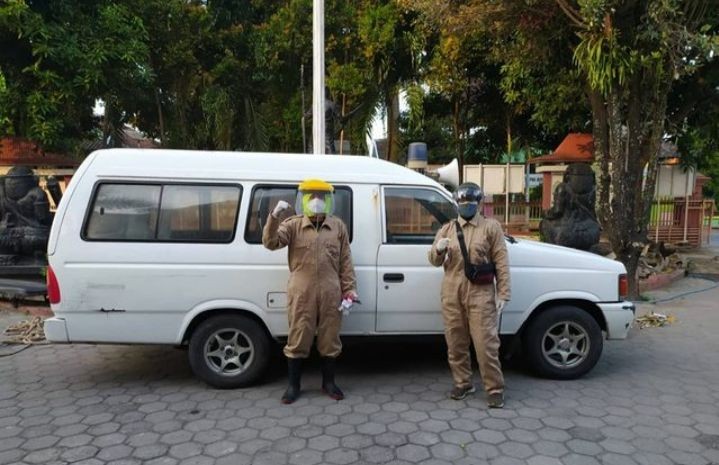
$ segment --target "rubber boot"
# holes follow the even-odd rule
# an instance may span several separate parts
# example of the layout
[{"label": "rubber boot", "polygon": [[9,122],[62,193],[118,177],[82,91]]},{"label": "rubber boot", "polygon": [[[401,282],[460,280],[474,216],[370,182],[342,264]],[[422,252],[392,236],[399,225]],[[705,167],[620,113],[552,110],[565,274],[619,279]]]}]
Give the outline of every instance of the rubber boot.
[{"label": "rubber boot", "polygon": [[296,358],[288,358],[288,387],[281,399],[282,404],[291,404],[299,398],[300,394],[300,382],[302,370],[302,359]]},{"label": "rubber boot", "polygon": [[322,361],[321,369],[322,373],[322,391],[334,400],[340,400],[344,399],[344,394],[335,383],[335,376],[336,358],[322,357],[321,361]]}]

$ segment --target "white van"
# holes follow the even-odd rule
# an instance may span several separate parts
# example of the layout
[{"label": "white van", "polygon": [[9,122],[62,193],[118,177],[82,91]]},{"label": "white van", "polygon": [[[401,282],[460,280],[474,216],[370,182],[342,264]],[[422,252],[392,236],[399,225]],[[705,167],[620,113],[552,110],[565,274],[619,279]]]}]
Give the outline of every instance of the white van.
[{"label": "white van", "polygon": [[[440,225],[457,216],[450,192],[430,178],[398,165],[367,157],[124,149],[94,151],[80,166],[58,206],[48,243],[48,290],[54,317],[45,321],[47,340],[60,343],[123,343],[189,345],[189,361],[196,375],[215,387],[236,387],[255,382],[269,363],[273,343],[287,335],[286,290],[288,271],[286,251],[271,252],[260,241],[263,224],[276,202],[282,199],[294,205],[297,183],[308,177],[324,178],[336,187],[336,213],[348,226],[361,301],[343,321],[342,335],[441,335],[440,287],[443,271],[430,265],[426,254]],[[634,306],[622,298],[626,283],[625,268],[621,263],[576,250],[507,237],[513,293],[500,322],[502,336],[520,336],[524,351],[539,374],[562,379],[579,377],[595,366],[605,339],[625,339],[634,315]]]}]

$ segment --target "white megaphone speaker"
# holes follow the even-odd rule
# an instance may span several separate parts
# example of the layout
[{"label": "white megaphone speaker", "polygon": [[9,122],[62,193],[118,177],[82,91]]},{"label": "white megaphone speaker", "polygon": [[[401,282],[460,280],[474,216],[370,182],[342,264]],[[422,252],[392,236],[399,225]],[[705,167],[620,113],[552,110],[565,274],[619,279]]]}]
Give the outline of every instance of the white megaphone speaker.
[{"label": "white megaphone speaker", "polygon": [[459,185],[459,171],[458,160],[455,158],[448,164],[436,170],[436,178],[438,182],[456,187]]}]

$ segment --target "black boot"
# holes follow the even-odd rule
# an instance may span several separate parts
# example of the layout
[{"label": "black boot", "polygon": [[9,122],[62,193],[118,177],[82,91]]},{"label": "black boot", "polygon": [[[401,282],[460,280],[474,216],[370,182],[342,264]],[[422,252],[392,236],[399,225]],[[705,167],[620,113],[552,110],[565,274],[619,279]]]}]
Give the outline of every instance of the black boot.
[{"label": "black boot", "polygon": [[282,404],[291,404],[299,398],[300,394],[300,383],[302,368],[302,359],[296,358],[288,358],[288,387],[281,399]]},{"label": "black boot", "polygon": [[335,400],[340,400],[344,399],[344,394],[335,383],[335,376],[336,358],[326,357],[322,357],[322,363],[321,367],[322,375],[322,391]]}]

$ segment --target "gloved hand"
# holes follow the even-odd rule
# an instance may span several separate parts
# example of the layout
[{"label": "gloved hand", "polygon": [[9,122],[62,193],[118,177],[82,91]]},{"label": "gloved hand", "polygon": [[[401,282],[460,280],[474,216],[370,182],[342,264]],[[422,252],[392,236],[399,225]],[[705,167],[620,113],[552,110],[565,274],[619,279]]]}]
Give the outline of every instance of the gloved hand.
[{"label": "gloved hand", "polygon": [[436,249],[439,253],[443,253],[447,250],[450,240],[449,238],[442,238],[437,242]]},{"label": "gloved hand", "polygon": [[497,299],[499,300],[496,300],[496,305],[497,313],[500,314],[501,314],[506,304],[506,301],[501,299]]},{"label": "gloved hand", "polygon": [[280,215],[279,214],[286,210],[290,208],[290,206],[288,202],[281,200],[276,204],[276,205],[273,211],[272,212],[272,216],[276,218]]},{"label": "gloved hand", "polygon": [[360,302],[357,294],[353,291],[348,291],[342,295],[342,300],[338,309],[344,316],[348,316],[355,302]]}]

